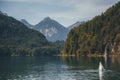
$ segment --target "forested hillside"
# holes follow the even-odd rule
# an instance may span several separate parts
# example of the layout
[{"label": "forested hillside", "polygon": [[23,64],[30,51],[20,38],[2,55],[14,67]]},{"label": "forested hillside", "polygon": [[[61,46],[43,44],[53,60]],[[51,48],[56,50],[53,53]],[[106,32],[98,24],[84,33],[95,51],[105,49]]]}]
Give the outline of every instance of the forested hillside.
[{"label": "forested hillside", "polygon": [[92,20],[88,21],[84,24],[80,25],[80,26],[75,28],[70,31],[66,41],[64,45],[64,48],[62,52],[62,55],[86,55],[97,54],[101,55],[106,53],[109,54],[120,54],[119,51],[120,53],[120,2],[117,3],[108,9],[103,13],[99,16],[95,16]]},{"label": "forested hillside", "polygon": [[27,28],[24,24],[13,18],[3,14],[0,14],[0,56],[35,56],[48,55],[52,55],[58,53],[59,53],[59,49],[57,49],[53,43],[48,42],[44,35],[37,31]]}]

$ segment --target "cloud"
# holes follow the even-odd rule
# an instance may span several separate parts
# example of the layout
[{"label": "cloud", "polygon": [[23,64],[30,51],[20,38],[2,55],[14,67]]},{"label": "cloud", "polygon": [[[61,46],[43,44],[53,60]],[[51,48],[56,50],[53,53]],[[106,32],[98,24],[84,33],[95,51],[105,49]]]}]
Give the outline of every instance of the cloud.
[{"label": "cloud", "polygon": [[49,16],[54,19],[66,26],[68,26],[75,22],[79,20],[80,21],[87,21],[85,20],[91,19],[95,16],[100,14],[106,10],[108,8],[120,0],[103,0],[105,1],[101,0],[0,0],[0,10],[5,11],[12,16],[17,18],[18,19],[24,18],[28,20],[30,22],[35,24],[36,23],[43,19],[45,17]]}]

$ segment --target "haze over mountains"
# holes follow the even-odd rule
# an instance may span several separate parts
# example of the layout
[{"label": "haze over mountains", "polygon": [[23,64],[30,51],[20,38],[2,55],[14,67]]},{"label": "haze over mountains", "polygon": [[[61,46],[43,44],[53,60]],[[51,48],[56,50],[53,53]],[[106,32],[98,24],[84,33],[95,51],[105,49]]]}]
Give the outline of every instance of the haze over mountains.
[{"label": "haze over mountains", "polygon": [[44,35],[45,35],[48,40],[50,41],[65,40],[69,31],[73,28],[81,24],[83,22],[78,22],[74,24],[67,28],[62,25],[56,21],[50,18],[51,17],[47,17],[45,18],[37,24],[35,25],[34,26],[29,23],[24,19],[21,20],[21,22],[25,24],[27,27],[31,28],[40,32]]}]

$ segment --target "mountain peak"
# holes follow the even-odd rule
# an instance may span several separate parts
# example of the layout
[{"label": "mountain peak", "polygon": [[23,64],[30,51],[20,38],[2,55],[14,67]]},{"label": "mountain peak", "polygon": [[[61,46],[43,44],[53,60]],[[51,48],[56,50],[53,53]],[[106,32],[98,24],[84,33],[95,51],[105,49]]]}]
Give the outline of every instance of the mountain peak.
[{"label": "mountain peak", "polygon": [[52,18],[49,17],[45,17],[47,18],[43,18],[48,20]]},{"label": "mountain peak", "polygon": [[34,27],[33,26],[33,25],[30,24],[27,20],[23,19],[19,20],[25,25],[30,28]]},{"label": "mountain peak", "polygon": [[53,20],[49,17],[45,17],[41,22],[45,23],[48,22],[52,21]]},{"label": "mountain peak", "polygon": [[28,22],[24,19],[21,19],[22,22]]},{"label": "mountain peak", "polygon": [[44,18],[44,22],[45,21],[53,20],[49,17],[45,17],[47,18]]},{"label": "mountain peak", "polygon": [[1,10],[0,13],[2,15],[8,16],[7,13],[3,13]]},{"label": "mountain peak", "polygon": [[68,29],[66,28],[62,25],[56,21],[50,18],[51,17],[47,17],[45,18],[40,22],[36,25],[34,26],[36,27],[32,28],[38,31],[39,31],[44,34],[49,41],[63,40],[65,40],[68,32]]}]

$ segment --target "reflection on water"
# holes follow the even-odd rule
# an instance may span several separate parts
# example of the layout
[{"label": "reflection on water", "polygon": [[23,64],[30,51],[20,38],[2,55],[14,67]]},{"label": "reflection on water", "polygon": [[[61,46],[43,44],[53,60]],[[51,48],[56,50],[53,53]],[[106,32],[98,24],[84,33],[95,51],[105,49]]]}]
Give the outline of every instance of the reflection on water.
[{"label": "reflection on water", "polygon": [[99,71],[99,80],[103,80],[103,72],[101,71]]},{"label": "reflection on water", "polygon": [[[4,58],[0,58],[0,80],[120,80],[120,59],[117,57],[108,57],[107,59],[103,58],[83,57],[2,57]],[[98,70],[99,62],[100,61],[101,61],[106,70],[101,73],[100,74]]]}]

